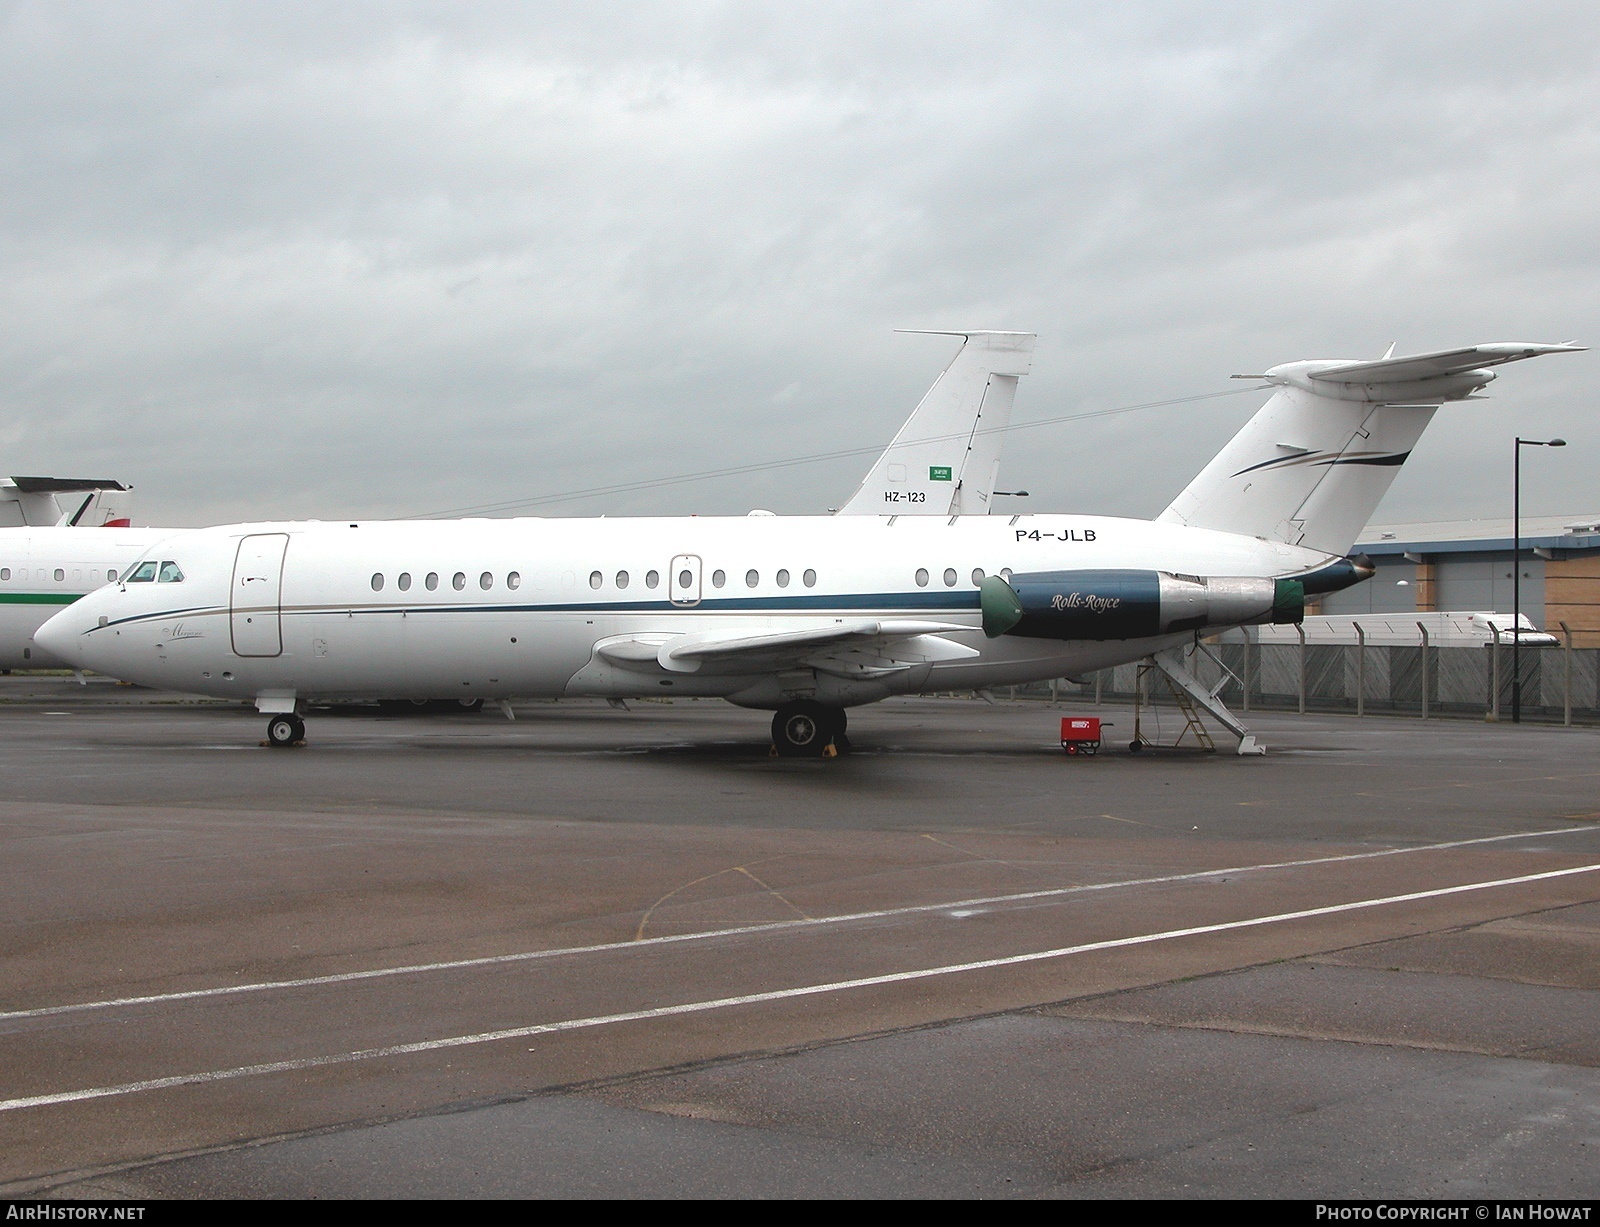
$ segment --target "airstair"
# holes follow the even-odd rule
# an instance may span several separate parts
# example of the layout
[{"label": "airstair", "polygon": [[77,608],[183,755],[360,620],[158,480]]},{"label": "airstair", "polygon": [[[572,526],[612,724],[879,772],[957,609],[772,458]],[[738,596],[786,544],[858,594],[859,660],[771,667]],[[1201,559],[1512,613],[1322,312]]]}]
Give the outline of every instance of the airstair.
[{"label": "airstair", "polygon": [[[1145,747],[1177,748],[1183,746],[1187,737],[1198,749],[1215,753],[1216,745],[1201,715],[1202,709],[1240,739],[1237,751],[1240,755],[1264,754],[1265,749],[1221,701],[1219,695],[1228,682],[1239,680],[1215,654],[1197,641],[1191,646],[1170,648],[1146,658],[1138,665],[1134,697],[1134,738],[1129,749],[1136,752]],[[1151,674],[1159,674],[1185,724],[1172,743],[1159,743],[1143,736],[1143,708],[1155,708],[1147,699]],[[1185,656],[1203,653],[1219,667],[1221,675],[1215,686],[1207,689],[1188,667]]]}]

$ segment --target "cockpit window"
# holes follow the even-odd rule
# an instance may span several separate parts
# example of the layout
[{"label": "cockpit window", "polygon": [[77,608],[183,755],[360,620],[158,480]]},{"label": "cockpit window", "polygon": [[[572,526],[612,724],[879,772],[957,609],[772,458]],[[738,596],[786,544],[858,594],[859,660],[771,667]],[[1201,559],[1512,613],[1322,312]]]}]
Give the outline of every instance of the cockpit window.
[{"label": "cockpit window", "polygon": [[173,561],[163,561],[160,566],[158,578],[158,582],[165,583],[182,582],[185,578],[177,563]]},{"label": "cockpit window", "polygon": [[158,564],[154,561],[145,561],[137,565],[125,575],[124,583],[153,582],[156,578]]}]

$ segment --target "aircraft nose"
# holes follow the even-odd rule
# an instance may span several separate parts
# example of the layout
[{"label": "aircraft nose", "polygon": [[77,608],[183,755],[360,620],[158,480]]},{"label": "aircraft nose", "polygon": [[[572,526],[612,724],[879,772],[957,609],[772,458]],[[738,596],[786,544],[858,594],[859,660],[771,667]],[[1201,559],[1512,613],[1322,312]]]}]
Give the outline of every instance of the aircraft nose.
[{"label": "aircraft nose", "polygon": [[89,627],[90,623],[76,604],[62,610],[46,621],[33,635],[34,642],[51,655],[76,667],[83,667],[82,635]]}]

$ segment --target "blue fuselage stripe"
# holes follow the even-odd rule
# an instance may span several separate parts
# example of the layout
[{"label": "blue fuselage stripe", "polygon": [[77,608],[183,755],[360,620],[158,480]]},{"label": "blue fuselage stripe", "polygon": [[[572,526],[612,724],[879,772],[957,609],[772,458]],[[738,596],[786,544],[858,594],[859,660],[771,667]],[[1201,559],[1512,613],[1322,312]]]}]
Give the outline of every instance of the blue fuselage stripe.
[{"label": "blue fuselage stripe", "polygon": [[233,611],[225,607],[191,608],[134,615],[112,621],[97,629],[204,614],[227,614],[232,612],[276,612],[285,617],[334,614],[359,615],[384,614],[518,614],[561,613],[584,614],[733,612],[764,613],[888,611],[892,612],[973,611],[979,609],[979,595],[976,591],[785,596],[705,599],[693,604],[676,604],[666,600],[562,603],[558,604],[396,604],[390,605],[328,604],[311,607],[288,607]]}]

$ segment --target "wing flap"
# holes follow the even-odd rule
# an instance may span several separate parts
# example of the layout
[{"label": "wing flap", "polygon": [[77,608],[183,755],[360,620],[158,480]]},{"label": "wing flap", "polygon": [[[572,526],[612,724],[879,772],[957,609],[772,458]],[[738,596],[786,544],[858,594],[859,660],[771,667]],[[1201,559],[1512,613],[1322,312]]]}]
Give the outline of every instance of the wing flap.
[{"label": "wing flap", "polygon": [[[975,628],[961,624],[911,619],[854,619],[791,629],[773,629],[769,627],[732,627],[692,633],[644,632],[610,638],[596,645],[597,654],[613,664],[644,670],[653,664],[671,673],[693,673],[708,665],[755,671],[797,664],[817,651],[846,644],[875,644],[885,647],[898,642],[936,639],[940,632],[970,631]],[[970,649],[938,639],[946,647],[929,646],[927,652],[912,655],[914,660],[946,658],[927,654],[947,650],[963,657]]]},{"label": "wing flap", "polygon": [[977,649],[933,634],[924,634],[901,639],[839,644],[805,657],[801,664],[837,676],[854,679],[874,679],[904,672],[921,665],[973,658],[981,655]]}]

